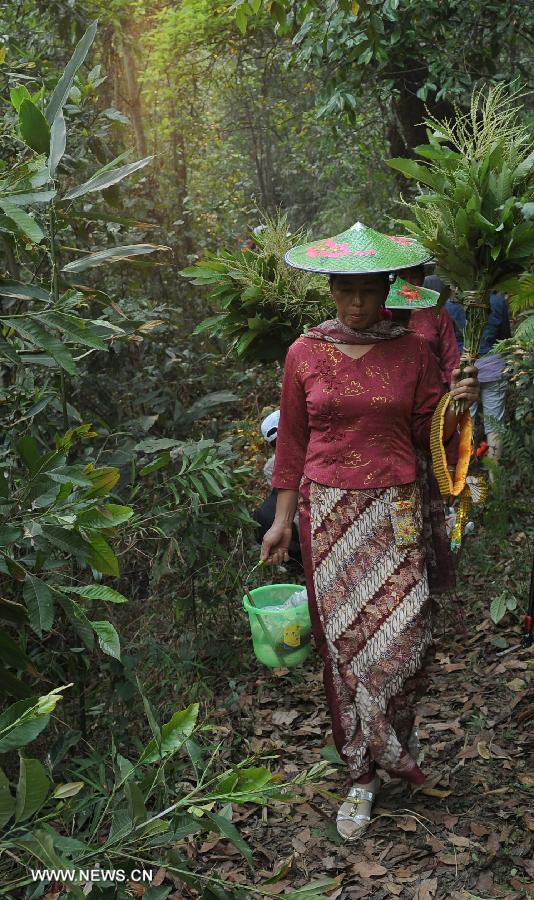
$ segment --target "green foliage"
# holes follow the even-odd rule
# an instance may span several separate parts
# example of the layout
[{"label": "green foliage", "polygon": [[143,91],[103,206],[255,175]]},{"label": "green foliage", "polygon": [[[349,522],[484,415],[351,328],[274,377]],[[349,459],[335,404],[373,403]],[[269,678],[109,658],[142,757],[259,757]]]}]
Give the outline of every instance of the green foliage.
[{"label": "green foliage", "polygon": [[518,95],[501,86],[473,92],[470,113],[462,116],[458,110],[454,121],[426,118],[429,143],[415,149],[424,160],[422,164],[403,159],[391,159],[389,165],[417,183],[420,188],[419,196],[405,204],[414,218],[401,222],[429,251],[436,260],[438,273],[450,284],[454,284],[472,296],[464,298],[466,306],[465,353],[477,356],[487,316],[489,291],[501,289],[503,282],[513,297],[521,276],[534,254],[534,224],[525,213],[532,199],[534,156],[529,151],[528,131],[519,121]]},{"label": "green foliage", "polygon": [[[255,766],[251,757],[232,767],[222,765],[222,746],[210,742],[210,726],[198,724],[198,703],[174,713],[170,721],[160,726],[146,697],[142,695],[155,736],[142,750],[137,764],[120,754],[114,745],[106,757],[73,758],[69,767],[76,780],[57,784],[38,759],[20,756],[17,785],[0,769],[0,820],[4,829],[0,848],[25,866],[71,869],[76,873],[71,890],[78,895],[84,869],[90,868],[96,852],[102,868],[128,868],[128,859],[136,859],[131,868],[143,863],[146,868],[155,867],[154,858],[189,885],[210,885],[215,890],[224,883],[215,876],[196,871],[185,848],[192,837],[215,833],[232,843],[252,867],[252,852],[232,821],[232,805],[263,805],[273,800],[289,803],[299,798],[300,787],[317,781],[327,770],[327,763],[320,763],[285,785],[265,767]],[[9,727],[12,739],[27,742],[38,733],[35,726],[43,723],[59,698],[55,692],[49,696],[12,707],[0,718],[0,743]],[[3,885],[13,892],[27,884],[25,875],[4,866]],[[338,883],[327,879],[321,885],[326,889]],[[256,888],[269,894],[269,882]],[[246,889],[246,885],[236,885],[236,891]]]},{"label": "green foliage", "polygon": [[[532,169],[534,159],[528,150],[528,132],[518,121],[517,95],[508,96],[503,86],[473,93],[470,113],[464,116],[458,113],[454,122],[427,119],[429,144],[416,148],[425,161],[421,164],[401,159],[390,160],[389,165],[431,190],[420,194],[414,201],[406,204],[414,218],[404,224],[429,250],[436,259],[439,272],[463,291],[477,291],[484,296],[489,290],[499,288],[504,280],[521,274],[534,250],[534,230],[523,210],[532,197]],[[507,288],[513,295],[513,282],[507,281]]]},{"label": "green foliage", "polygon": [[234,253],[227,251],[212,256],[181,272],[182,276],[193,279],[195,285],[210,287],[209,299],[216,302],[221,312],[205,320],[197,326],[195,333],[207,332],[211,337],[221,338],[229,344],[229,349],[242,359],[265,361],[282,360],[289,346],[307,325],[319,323],[327,316],[331,303],[326,279],[289,268],[284,262],[284,252],[300,240],[300,235],[288,235],[286,217],[280,216],[275,220],[266,219],[264,228],[255,238],[259,247]]}]

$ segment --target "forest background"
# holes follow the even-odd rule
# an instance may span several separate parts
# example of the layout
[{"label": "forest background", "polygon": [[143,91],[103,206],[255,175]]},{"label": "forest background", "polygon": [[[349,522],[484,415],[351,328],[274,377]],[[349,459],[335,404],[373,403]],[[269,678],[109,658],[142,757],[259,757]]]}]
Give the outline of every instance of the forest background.
[{"label": "forest background", "polygon": [[[301,804],[329,774],[307,744],[304,765],[283,767],[255,728],[252,707],[261,702],[280,703],[287,690],[306,683],[286,673],[288,687],[273,693],[251,654],[240,609],[243,581],[257,558],[250,513],[265,491],[260,472],[266,451],[258,434],[262,414],[277,405],[281,367],[247,345],[241,359],[229,354],[227,342],[192,333],[217,308],[179,273],[209,253],[238,252],[264,217],[285,217],[274,236],[305,227],[316,236],[339,232],[357,220],[393,232],[406,184],[384,162],[391,156],[411,156],[425,139],[424,110],[440,117],[468,107],[472,90],[489,82],[526,85],[534,26],[529,2],[458,0],[315,0],[136,2],[15,1],[1,5],[0,90],[4,125],[0,190],[0,337],[2,442],[0,449],[0,687],[3,702],[0,718],[0,894],[14,897],[63,896],[63,884],[32,885],[28,866],[149,865],[159,869],[158,883],[144,891],[148,900],[177,896],[231,897],[274,894],[304,900],[341,891],[339,872],[287,861],[287,846],[258,861],[247,844],[249,805]],[[505,347],[510,361],[510,418],[503,467],[462,565],[474,619],[493,653],[513,646],[526,597],[532,530],[527,514],[534,398],[532,341],[528,329]],[[292,338],[300,318],[280,309],[266,325],[260,310],[248,319],[248,329]],[[492,735],[489,715],[481,714],[470,725],[483,745]],[[91,896],[130,897],[134,887],[95,886]],[[522,297],[511,312],[528,318],[529,297]],[[521,662],[511,697],[524,698]],[[212,850],[222,836],[237,857]],[[531,119],[532,101],[524,98],[525,121]],[[526,896],[520,879],[510,896]],[[284,795],[280,775],[293,785]]]}]

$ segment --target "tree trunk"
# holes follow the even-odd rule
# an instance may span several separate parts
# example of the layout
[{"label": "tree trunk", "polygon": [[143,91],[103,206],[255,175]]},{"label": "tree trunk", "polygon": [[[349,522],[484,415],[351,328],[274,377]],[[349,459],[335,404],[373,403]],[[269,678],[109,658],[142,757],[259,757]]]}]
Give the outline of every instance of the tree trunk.
[{"label": "tree trunk", "polygon": [[127,92],[128,113],[131,120],[134,133],[137,154],[141,157],[147,156],[147,148],[142,113],[140,90],[137,74],[137,65],[132,40],[127,36],[126,26],[123,21],[122,26],[125,37],[122,47],[123,53],[122,64]]}]

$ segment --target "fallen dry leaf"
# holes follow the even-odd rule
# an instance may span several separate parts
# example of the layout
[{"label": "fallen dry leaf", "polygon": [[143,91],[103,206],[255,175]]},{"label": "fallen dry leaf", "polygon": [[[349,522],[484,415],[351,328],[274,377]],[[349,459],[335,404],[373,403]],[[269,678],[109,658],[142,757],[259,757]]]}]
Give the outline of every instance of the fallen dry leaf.
[{"label": "fallen dry leaf", "polygon": [[525,687],[525,681],[520,678],[514,678],[509,683],[508,681],[506,685],[508,689],[513,691],[518,692],[522,691]]},{"label": "fallen dry leaf", "polygon": [[477,744],[477,751],[479,756],[484,759],[488,761],[491,757],[490,751],[486,741],[479,741]]},{"label": "fallen dry leaf", "polygon": [[414,900],[432,900],[432,898],[435,894],[437,889],[437,878],[433,878],[429,879],[424,879],[420,884],[414,897]]},{"label": "fallen dry leaf", "polygon": [[300,714],[298,710],[288,710],[278,709],[273,712],[271,718],[273,725],[291,725],[292,723]]},{"label": "fallen dry leaf", "polygon": [[388,870],[386,867],[380,864],[363,860],[354,864],[351,869],[353,873],[358,875],[363,878],[367,878],[380,876],[386,874]]},{"label": "fallen dry leaf", "polygon": [[400,895],[404,889],[404,884],[399,884],[392,882],[386,882],[385,886],[389,892],[395,896],[400,896]]}]

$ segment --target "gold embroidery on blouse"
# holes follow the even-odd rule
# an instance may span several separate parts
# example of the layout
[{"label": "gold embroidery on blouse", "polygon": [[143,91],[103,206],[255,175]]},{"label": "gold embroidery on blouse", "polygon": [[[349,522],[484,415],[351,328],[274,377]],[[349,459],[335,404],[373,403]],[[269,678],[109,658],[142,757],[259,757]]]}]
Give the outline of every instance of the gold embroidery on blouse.
[{"label": "gold embroidery on blouse", "polygon": [[364,467],[370,464],[371,460],[369,459],[362,463],[362,454],[354,450],[353,450],[346,454],[344,461],[342,464],[343,467],[358,468]]},{"label": "gold embroidery on blouse", "polygon": [[390,384],[390,372],[382,367],[377,365],[367,365],[365,369],[365,373],[368,377],[381,380],[383,384]]},{"label": "gold embroidery on blouse", "polygon": [[351,380],[346,386],[344,391],[345,395],[358,396],[368,392],[369,388],[365,388],[360,381]]},{"label": "gold embroidery on blouse", "polygon": [[371,398],[371,406],[376,408],[382,406],[386,404],[391,403],[391,398],[384,396],[375,396]]}]

